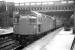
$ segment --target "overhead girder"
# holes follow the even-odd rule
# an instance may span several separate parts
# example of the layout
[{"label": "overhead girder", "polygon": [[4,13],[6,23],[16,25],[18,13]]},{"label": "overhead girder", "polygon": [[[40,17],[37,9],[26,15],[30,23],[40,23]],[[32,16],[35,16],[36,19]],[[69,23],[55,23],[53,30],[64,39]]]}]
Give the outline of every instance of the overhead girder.
[{"label": "overhead girder", "polygon": [[48,15],[72,15],[73,13],[73,11],[60,11],[62,12],[58,11],[59,12],[40,12]]},{"label": "overhead girder", "polygon": [[73,19],[74,19],[73,23],[74,23],[73,29],[73,33],[75,36],[75,0],[74,1],[74,10]]},{"label": "overhead girder", "polygon": [[42,7],[39,6],[35,7],[37,6],[33,7],[15,7],[15,11],[23,10],[21,11],[25,10],[28,10],[41,12],[59,12],[66,11],[70,12],[68,11],[73,11],[74,9],[73,4],[71,5],[60,5],[48,6],[40,6]]}]

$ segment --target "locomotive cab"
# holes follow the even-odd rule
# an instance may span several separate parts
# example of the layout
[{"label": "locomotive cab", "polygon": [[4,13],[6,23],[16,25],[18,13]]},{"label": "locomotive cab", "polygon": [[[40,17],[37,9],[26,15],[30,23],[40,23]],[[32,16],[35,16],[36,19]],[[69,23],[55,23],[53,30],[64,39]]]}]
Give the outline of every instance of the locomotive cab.
[{"label": "locomotive cab", "polygon": [[41,23],[40,18],[42,18],[33,12],[31,13],[33,14],[24,15],[18,14],[14,15],[14,32],[18,34],[26,34],[24,35],[29,34],[36,34],[40,32],[40,25]]},{"label": "locomotive cab", "polygon": [[19,13],[14,15],[14,32],[17,34],[30,35],[36,35],[41,34],[45,32],[47,32],[53,29],[55,29],[56,25],[57,26],[55,22],[55,21],[56,20],[51,17],[47,15],[45,15],[35,11],[32,11],[28,13],[27,11],[25,14],[23,14]]}]

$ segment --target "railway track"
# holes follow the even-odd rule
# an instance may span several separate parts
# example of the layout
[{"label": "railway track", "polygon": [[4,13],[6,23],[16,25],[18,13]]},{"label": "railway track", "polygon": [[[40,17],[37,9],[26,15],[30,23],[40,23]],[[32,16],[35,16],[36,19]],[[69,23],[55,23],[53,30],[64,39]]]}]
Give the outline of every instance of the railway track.
[{"label": "railway track", "polygon": [[21,50],[25,47],[29,45],[35,41],[35,40],[39,39],[37,35],[37,37],[33,35],[22,35],[10,34],[11,35],[6,35],[0,36],[0,50]]},{"label": "railway track", "polygon": [[38,35],[26,35],[14,34],[14,33],[6,35],[0,36],[0,50],[21,50],[34,42],[39,39],[43,37],[50,32],[54,31],[53,29],[52,31],[48,31]]},{"label": "railway track", "polygon": [[18,41],[17,41],[12,38],[10,37],[12,36],[3,36],[5,37],[0,37],[0,50],[15,50],[20,47],[21,47],[21,46]]}]

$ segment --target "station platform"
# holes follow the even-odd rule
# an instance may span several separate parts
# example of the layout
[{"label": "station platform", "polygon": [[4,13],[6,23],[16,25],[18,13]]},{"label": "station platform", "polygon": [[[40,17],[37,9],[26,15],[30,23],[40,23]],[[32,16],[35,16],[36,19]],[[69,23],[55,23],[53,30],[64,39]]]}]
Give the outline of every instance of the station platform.
[{"label": "station platform", "polygon": [[0,29],[0,35],[3,35],[13,33],[13,27],[11,27],[4,29]]},{"label": "station platform", "polygon": [[74,37],[74,35],[72,33],[73,30],[72,29],[69,31],[64,31],[64,30],[63,26],[62,28],[60,28],[56,30],[55,31],[50,33],[42,38],[36,41],[30,45],[24,48],[23,50],[70,50]]}]

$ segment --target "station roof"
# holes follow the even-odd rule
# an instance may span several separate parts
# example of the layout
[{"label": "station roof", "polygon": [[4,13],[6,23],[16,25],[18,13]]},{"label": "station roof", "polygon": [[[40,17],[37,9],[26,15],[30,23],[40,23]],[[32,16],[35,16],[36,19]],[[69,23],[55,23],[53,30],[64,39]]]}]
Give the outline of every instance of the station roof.
[{"label": "station roof", "polygon": [[0,0],[1,1],[11,2],[18,3],[30,2],[42,2],[51,1],[55,2],[56,1],[74,1],[72,0]]}]

